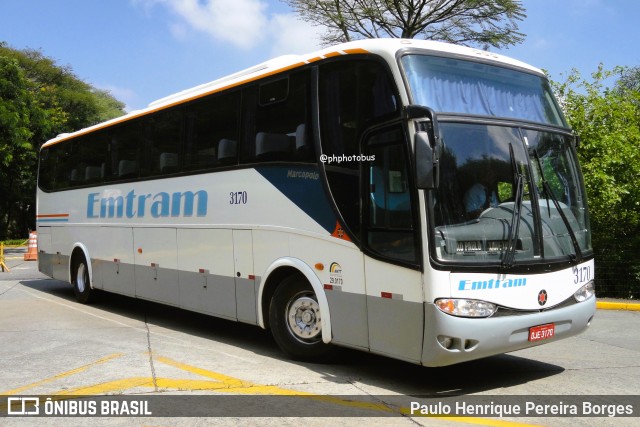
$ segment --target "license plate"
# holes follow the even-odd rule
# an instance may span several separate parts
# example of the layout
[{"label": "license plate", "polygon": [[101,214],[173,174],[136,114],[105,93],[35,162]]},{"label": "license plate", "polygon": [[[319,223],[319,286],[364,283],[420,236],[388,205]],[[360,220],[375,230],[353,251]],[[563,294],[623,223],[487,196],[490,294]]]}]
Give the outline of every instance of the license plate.
[{"label": "license plate", "polygon": [[529,341],[536,341],[548,339],[553,337],[555,333],[555,324],[546,324],[544,325],[537,326],[529,328]]}]

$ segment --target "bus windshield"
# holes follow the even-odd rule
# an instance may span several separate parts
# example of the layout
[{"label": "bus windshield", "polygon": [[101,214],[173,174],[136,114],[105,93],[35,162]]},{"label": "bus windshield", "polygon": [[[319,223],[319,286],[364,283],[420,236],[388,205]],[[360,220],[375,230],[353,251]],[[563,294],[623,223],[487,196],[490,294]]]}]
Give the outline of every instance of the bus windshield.
[{"label": "bus windshield", "polygon": [[[572,144],[573,136],[564,131],[524,129],[533,127],[531,122],[558,127],[567,127],[546,80],[541,76],[471,61],[422,55],[409,55],[402,58],[414,103],[427,106],[442,114],[439,127],[442,144],[440,156],[440,185],[432,198],[435,256],[439,261],[472,264],[488,263],[509,267],[519,263],[530,263],[541,259],[578,260],[591,251],[585,194]],[[503,124],[482,124],[479,115],[510,120]],[[509,124],[517,119],[522,125]]]},{"label": "bus windshield", "polygon": [[562,114],[554,100],[548,81],[542,76],[497,66],[451,58],[422,55],[408,55],[403,57],[402,61],[410,87],[414,104],[427,106],[438,112],[501,117],[540,123],[563,127],[567,126]]},{"label": "bus windshield", "polygon": [[579,178],[576,160],[571,149],[570,135],[502,126],[447,122],[439,124],[444,147],[440,159],[441,171],[440,186],[435,192],[433,203],[436,255],[440,260],[469,263],[493,263],[507,265],[541,258],[562,260],[579,258],[591,248],[584,189]]}]

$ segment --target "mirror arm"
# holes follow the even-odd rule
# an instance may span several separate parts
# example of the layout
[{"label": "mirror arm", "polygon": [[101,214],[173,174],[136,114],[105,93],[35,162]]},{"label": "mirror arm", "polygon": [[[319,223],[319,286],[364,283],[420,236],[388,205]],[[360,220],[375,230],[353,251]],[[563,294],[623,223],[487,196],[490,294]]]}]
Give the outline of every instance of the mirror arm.
[{"label": "mirror arm", "polygon": [[420,105],[409,105],[404,108],[404,112],[405,118],[410,120],[413,119],[426,118],[430,120],[430,124],[432,128],[432,146],[436,151],[436,156],[439,146],[439,129],[437,117],[437,113],[432,109],[428,107]]}]

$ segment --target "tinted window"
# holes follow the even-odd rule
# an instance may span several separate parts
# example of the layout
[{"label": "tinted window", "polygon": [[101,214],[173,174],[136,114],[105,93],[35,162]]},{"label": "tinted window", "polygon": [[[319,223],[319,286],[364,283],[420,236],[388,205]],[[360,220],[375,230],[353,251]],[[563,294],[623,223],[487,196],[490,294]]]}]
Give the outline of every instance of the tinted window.
[{"label": "tinted window", "polygon": [[107,131],[101,131],[88,135],[80,140],[80,146],[81,156],[85,165],[84,170],[80,171],[83,176],[84,184],[90,184],[102,182],[110,171],[107,161],[107,155],[109,147],[109,136]]},{"label": "tinted window", "polygon": [[89,134],[56,144],[42,151],[40,165],[40,187],[45,190],[56,190],[84,186],[99,185],[105,182],[148,178],[193,171],[204,171],[238,164],[239,157],[244,162],[279,161],[316,162],[311,135],[310,76],[309,71],[300,71],[248,86],[243,89],[204,97],[173,108],[148,114]]},{"label": "tinted window", "polygon": [[70,148],[70,144],[60,143],[42,151],[40,158],[40,169],[39,180],[41,188],[48,190],[54,190],[68,187],[70,180],[70,174],[67,166],[69,157],[68,151]]},{"label": "tinted window", "polygon": [[40,187],[46,190],[52,190],[89,185],[101,182],[107,171],[106,157],[108,150],[108,135],[104,132],[99,132],[72,140],[59,143],[41,151],[40,157],[40,172],[39,179]]},{"label": "tinted window", "polygon": [[165,112],[161,112],[146,119],[144,124],[146,129],[145,140],[146,145],[145,150],[146,169],[153,175],[175,173],[181,171],[181,145],[183,109],[174,109]]},{"label": "tinted window", "polygon": [[377,133],[368,140],[369,147],[368,158],[371,159],[368,172],[369,180],[367,245],[374,251],[386,257],[401,261],[416,262],[416,251],[413,227],[412,207],[408,171],[409,160],[404,149],[404,139],[400,128]]},{"label": "tinted window", "polygon": [[188,133],[185,153],[186,161],[185,170],[200,170],[237,164],[239,122],[238,117],[238,111],[240,103],[240,91],[221,95],[216,95],[190,105],[187,110],[188,124]]},{"label": "tinted window", "polygon": [[[327,155],[351,155],[360,153],[359,140],[364,129],[375,121],[398,112],[397,98],[392,80],[384,67],[379,63],[372,61],[340,61],[321,67],[320,94],[320,110],[321,132],[323,153]],[[357,162],[342,162],[341,167],[357,168]]]},{"label": "tinted window", "polygon": [[549,83],[541,76],[496,66],[471,61],[422,55],[407,55],[402,60],[408,79],[414,103],[430,107],[437,111],[467,114],[506,117],[550,124],[558,126],[566,126],[563,116],[554,99]]},{"label": "tinted window", "polygon": [[305,71],[292,74],[285,79],[280,79],[262,84],[258,86],[258,102],[256,103],[255,87],[245,90],[243,101],[246,105],[244,126],[247,132],[245,140],[247,146],[244,151],[245,161],[249,162],[278,161],[315,161],[310,133],[309,82],[309,73]]},{"label": "tinted window", "polygon": [[[321,66],[319,88],[320,134],[323,154],[332,157],[351,156],[361,154],[360,139],[365,129],[377,122],[389,119],[399,115],[399,109],[395,87],[385,67],[377,62],[369,60],[345,60],[332,63]],[[360,232],[360,200],[359,161],[347,161],[329,163],[325,167],[329,184],[333,198],[345,221],[348,228],[357,236]]]},{"label": "tinted window", "polygon": [[137,178],[141,173],[141,165],[143,141],[142,134],[142,127],[138,121],[130,121],[114,128],[111,134],[110,147],[110,175],[105,179],[112,180],[117,180]]},{"label": "tinted window", "polygon": [[287,99],[289,86],[289,78],[282,78],[277,80],[262,84],[259,87],[259,96],[260,106],[265,106],[277,102],[283,101]]}]

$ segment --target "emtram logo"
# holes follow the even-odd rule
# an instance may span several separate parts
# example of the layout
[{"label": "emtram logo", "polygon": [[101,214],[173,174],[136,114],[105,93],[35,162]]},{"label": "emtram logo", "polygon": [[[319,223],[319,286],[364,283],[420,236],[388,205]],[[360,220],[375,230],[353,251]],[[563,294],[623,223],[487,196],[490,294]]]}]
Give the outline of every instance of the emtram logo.
[{"label": "emtram logo", "polygon": [[527,277],[515,277],[517,278],[502,279],[494,278],[487,280],[475,280],[463,279],[459,281],[458,288],[459,291],[469,291],[498,289],[517,288],[527,286]]},{"label": "emtram logo", "polygon": [[194,214],[199,217],[203,217],[207,215],[208,194],[205,190],[178,192],[161,192],[154,194],[136,194],[134,190],[129,191],[126,195],[122,195],[119,190],[110,192],[98,193],[89,193],[87,201],[87,218],[91,219],[100,218],[131,218],[135,217],[144,218],[149,211],[153,218],[180,217],[192,217]]}]

